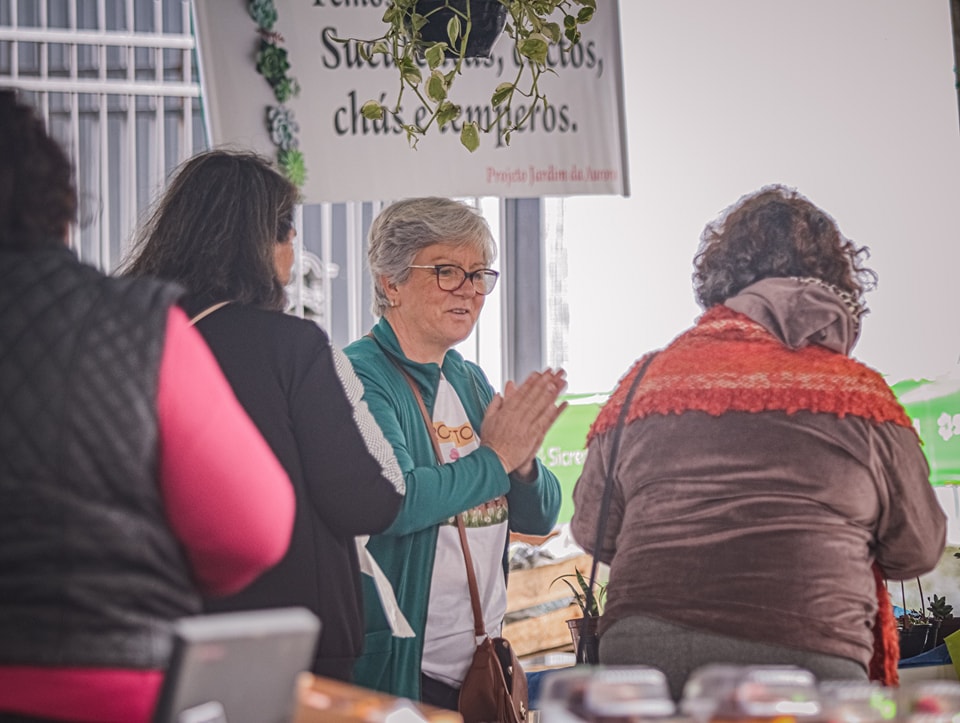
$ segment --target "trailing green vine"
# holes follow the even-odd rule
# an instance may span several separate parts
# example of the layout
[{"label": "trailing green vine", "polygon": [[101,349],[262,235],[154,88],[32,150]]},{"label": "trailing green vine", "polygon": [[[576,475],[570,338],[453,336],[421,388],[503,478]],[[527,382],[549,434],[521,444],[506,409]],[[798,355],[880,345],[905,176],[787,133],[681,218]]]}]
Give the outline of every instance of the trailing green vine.
[{"label": "trailing green vine", "polygon": [[[418,12],[418,0],[390,0],[383,16],[384,34],[373,39],[335,38],[339,42],[356,44],[358,55],[369,63],[376,55],[383,55],[383,65],[399,69],[399,89],[392,107],[371,99],[362,104],[361,113],[367,120],[380,120],[389,114],[398,121],[412,147],[434,125],[441,128],[462,116],[463,108],[451,100],[450,91],[455,79],[462,74],[473,18],[468,0],[462,12],[445,0],[442,8],[454,12],[446,27],[446,41],[424,42],[421,31],[437,8],[424,15]],[[489,102],[492,112],[485,122],[469,118],[461,124],[460,141],[471,153],[480,146],[480,133],[497,132],[508,146],[513,132],[522,130],[538,107],[546,111],[548,103],[539,83],[543,73],[555,73],[547,58],[552,47],[562,54],[581,41],[580,26],[591,21],[596,10],[596,0],[496,0],[505,10],[508,19],[505,30],[513,45],[512,56],[517,64],[515,78],[496,85]],[[297,137],[299,127],[285,103],[300,93],[299,83],[289,75],[290,63],[281,35],[273,30],[278,15],[274,0],[249,0],[248,8],[260,34],[260,47],[256,57],[256,69],[270,85],[278,104],[267,108],[266,122],[273,142],[278,149],[278,163],[288,178],[300,188],[306,180],[305,162]],[[400,119],[400,102],[407,90],[424,111],[416,123]],[[525,99],[526,105],[511,106],[516,94]],[[426,62],[430,73],[425,77],[420,68],[422,60]],[[562,22],[553,20],[558,13]]]},{"label": "trailing green vine", "polygon": [[[464,108],[452,100],[452,86],[465,67],[466,50],[473,23],[470,0],[460,9],[450,0],[422,15],[419,0],[391,0],[383,16],[383,35],[373,38],[335,38],[338,42],[355,44],[361,57],[369,63],[379,54],[385,67],[395,67],[399,71],[398,90],[394,102],[388,106],[381,99],[363,102],[361,113],[369,120],[380,120],[391,115],[404,131],[411,147],[434,125],[441,128],[462,116]],[[548,61],[550,49],[556,47],[561,55],[581,41],[580,26],[593,20],[597,0],[492,0],[505,7],[507,18],[505,30],[513,46],[511,54],[517,65],[515,78],[497,84],[490,97],[489,106],[493,111],[487,120],[468,119],[461,124],[460,143],[472,153],[479,147],[481,133],[498,132],[507,146],[513,132],[522,130],[538,108],[547,109],[548,101],[539,81],[544,73],[557,74]],[[424,41],[422,30],[430,21],[429,16],[442,10],[452,14],[446,25],[446,41]],[[414,103],[425,111],[417,122],[404,121],[401,116],[401,102],[406,92],[412,94]],[[518,95],[526,105],[512,106]],[[421,71],[422,60],[426,62],[429,75]]]},{"label": "trailing green vine", "polygon": [[300,189],[306,180],[306,164],[297,136],[300,128],[294,119],[292,110],[285,105],[288,100],[298,95],[301,89],[297,80],[289,75],[290,66],[287,50],[282,47],[283,37],[273,29],[278,17],[274,0],[251,0],[248,7],[249,13],[256,24],[261,43],[256,58],[256,69],[270,85],[278,105],[269,105],[266,110],[266,121],[272,142],[277,148],[277,162],[286,177]]}]

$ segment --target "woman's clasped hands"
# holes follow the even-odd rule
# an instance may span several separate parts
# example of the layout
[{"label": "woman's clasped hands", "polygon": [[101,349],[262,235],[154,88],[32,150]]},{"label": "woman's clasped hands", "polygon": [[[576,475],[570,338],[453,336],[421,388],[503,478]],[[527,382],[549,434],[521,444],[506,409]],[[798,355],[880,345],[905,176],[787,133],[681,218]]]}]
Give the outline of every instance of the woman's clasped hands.
[{"label": "woman's clasped hands", "polygon": [[548,369],[542,372],[531,373],[523,383],[518,385],[511,381],[506,384],[503,394],[497,394],[487,408],[482,424],[481,435],[482,445],[489,447],[495,451],[508,474],[514,474],[524,481],[532,481],[536,474],[535,457],[548,430],[566,406],[566,402],[557,403],[559,396],[566,387],[566,372],[562,369],[556,370]]}]

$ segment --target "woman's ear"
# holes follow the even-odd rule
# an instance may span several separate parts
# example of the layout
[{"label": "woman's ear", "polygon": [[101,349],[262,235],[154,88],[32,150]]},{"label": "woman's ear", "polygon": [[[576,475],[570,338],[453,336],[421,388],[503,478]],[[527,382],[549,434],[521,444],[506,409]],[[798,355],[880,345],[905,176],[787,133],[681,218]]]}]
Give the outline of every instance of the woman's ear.
[{"label": "woman's ear", "polygon": [[390,280],[388,276],[382,273],[379,277],[379,282],[382,288],[388,296],[392,293],[396,293],[398,289],[398,285],[394,282]]},{"label": "woman's ear", "polygon": [[381,274],[378,278],[381,287],[389,302],[389,306],[394,307],[398,305],[398,284],[390,280],[385,274]]}]

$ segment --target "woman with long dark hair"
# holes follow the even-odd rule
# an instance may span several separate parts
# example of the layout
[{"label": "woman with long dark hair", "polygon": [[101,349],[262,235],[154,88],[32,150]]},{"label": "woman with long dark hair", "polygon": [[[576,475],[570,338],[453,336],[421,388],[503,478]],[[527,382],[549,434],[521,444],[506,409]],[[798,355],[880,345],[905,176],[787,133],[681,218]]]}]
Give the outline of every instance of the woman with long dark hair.
[{"label": "woman with long dark hair", "polygon": [[240,401],[288,473],[296,491],[297,511],[290,549],[281,562],[237,596],[207,600],[207,609],[219,611],[300,605],[320,616],[323,627],[313,671],[324,676],[349,680],[364,640],[360,572],[354,537],[382,531],[393,521],[404,498],[404,481],[393,453],[361,399],[363,389],[349,362],[316,323],[283,313],[293,260],[293,213],[299,197],[296,188],[265,160],[251,153],[213,150],[185,162],[139,234],[126,274],[153,275],[183,284],[189,293],[183,304],[216,357]]}]

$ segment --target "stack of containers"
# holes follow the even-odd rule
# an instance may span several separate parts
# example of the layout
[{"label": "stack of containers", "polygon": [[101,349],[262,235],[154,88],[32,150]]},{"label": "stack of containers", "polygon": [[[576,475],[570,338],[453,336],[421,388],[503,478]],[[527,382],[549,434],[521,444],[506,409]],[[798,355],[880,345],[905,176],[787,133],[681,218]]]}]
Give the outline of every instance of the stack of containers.
[{"label": "stack of containers", "polygon": [[671,697],[665,676],[658,669],[641,666],[579,666],[554,672],[545,677],[538,709],[540,723],[889,723],[896,720],[905,723],[960,723],[960,682],[951,680],[914,681],[896,689],[865,681],[825,681],[819,684],[810,671],[791,666],[743,666],[718,664],[703,667],[690,674],[678,706]]}]

